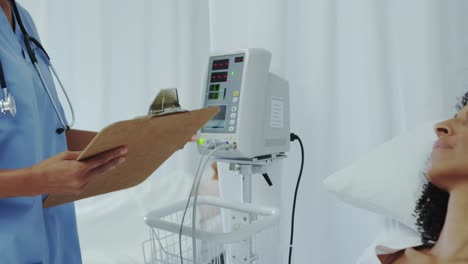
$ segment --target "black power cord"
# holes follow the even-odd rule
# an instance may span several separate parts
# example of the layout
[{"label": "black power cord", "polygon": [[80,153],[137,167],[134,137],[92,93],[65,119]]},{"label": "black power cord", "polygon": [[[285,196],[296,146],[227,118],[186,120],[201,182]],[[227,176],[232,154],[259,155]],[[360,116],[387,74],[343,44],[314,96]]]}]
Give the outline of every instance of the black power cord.
[{"label": "black power cord", "polygon": [[295,218],[296,202],[301,179],[302,177],[303,168],[304,164],[304,149],[303,144],[299,136],[298,136],[291,132],[290,137],[290,141],[292,142],[297,140],[299,142],[301,149],[301,158],[302,156],[300,171],[296,186],[295,191],[292,210],[291,231],[290,235],[289,256],[289,262],[287,263],[291,264],[292,256],[293,245],[294,235],[294,226]]}]

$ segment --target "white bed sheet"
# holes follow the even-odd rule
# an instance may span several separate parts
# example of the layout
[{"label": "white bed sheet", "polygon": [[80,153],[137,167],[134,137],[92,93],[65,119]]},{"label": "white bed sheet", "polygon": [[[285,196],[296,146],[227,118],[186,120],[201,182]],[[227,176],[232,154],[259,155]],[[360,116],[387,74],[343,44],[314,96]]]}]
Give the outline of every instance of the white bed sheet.
[{"label": "white bed sheet", "polygon": [[401,250],[422,245],[420,234],[408,227],[394,220],[387,220],[385,226],[374,241],[363,253],[356,263],[359,264],[381,264],[381,263],[376,255],[389,254],[394,253]]}]

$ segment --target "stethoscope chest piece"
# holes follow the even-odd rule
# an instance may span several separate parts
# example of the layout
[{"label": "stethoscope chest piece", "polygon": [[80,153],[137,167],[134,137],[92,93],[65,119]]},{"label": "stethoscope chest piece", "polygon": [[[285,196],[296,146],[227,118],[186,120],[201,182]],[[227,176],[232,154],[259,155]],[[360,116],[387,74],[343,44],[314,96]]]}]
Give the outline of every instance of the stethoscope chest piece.
[{"label": "stethoscope chest piece", "polygon": [[13,117],[16,115],[16,105],[14,97],[9,93],[5,90],[4,91],[5,96],[4,99],[0,100],[0,112],[5,115],[9,112]]}]

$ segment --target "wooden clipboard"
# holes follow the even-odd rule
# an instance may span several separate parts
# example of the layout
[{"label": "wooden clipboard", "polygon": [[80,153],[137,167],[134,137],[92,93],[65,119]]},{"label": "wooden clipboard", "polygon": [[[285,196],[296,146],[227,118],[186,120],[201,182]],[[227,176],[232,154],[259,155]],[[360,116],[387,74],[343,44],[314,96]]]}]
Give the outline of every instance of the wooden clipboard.
[{"label": "wooden clipboard", "polygon": [[84,149],[77,161],[84,160],[98,154],[122,145],[127,146],[128,150],[126,157],[126,162],[110,172],[97,176],[88,184],[83,193],[77,196],[66,196],[50,195],[43,201],[43,207],[50,207],[128,188],[138,185],[144,181],[163,163],[175,152],[183,147],[199,129],[219,112],[219,108],[208,108],[189,112],[176,113],[160,116],[139,118],[115,123],[105,128],[97,134],[90,132],[80,133],[80,135],[67,134],[67,139],[74,138],[74,142],[69,142],[69,150],[79,150],[92,138],[91,142]]}]

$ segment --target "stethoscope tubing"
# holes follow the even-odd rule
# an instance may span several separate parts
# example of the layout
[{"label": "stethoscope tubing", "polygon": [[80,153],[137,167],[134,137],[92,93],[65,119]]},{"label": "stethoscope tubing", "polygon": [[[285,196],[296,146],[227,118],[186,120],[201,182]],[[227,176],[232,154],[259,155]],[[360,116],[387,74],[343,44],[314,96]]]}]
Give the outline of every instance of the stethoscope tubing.
[{"label": "stethoscope tubing", "polygon": [[[72,121],[69,125],[65,124],[65,122],[61,116],[58,108],[55,102],[52,98],[52,96],[48,86],[45,81],[44,77],[41,71],[40,70],[37,62],[34,62],[33,64],[40,78],[42,84],[56,113],[56,114],[60,121],[64,129],[68,129],[73,126],[75,120],[74,111],[68,96],[57,75],[53,67],[49,67],[53,70],[52,71],[60,85],[62,90],[64,93],[70,107],[70,108],[72,115]],[[51,66],[50,61],[49,62],[49,66]]]},{"label": "stethoscope tubing", "polygon": [[0,60],[0,87],[3,89],[7,88],[6,82],[3,69],[3,66]]},{"label": "stethoscope tubing", "polygon": [[75,123],[75,112],[69,96],[58,74],[50,60],[49,60],[48,64],[61,88],[62,91],[66,99],[69,106],[72,117],[72,119],[68,126],[71,127],[73,127]]}]

